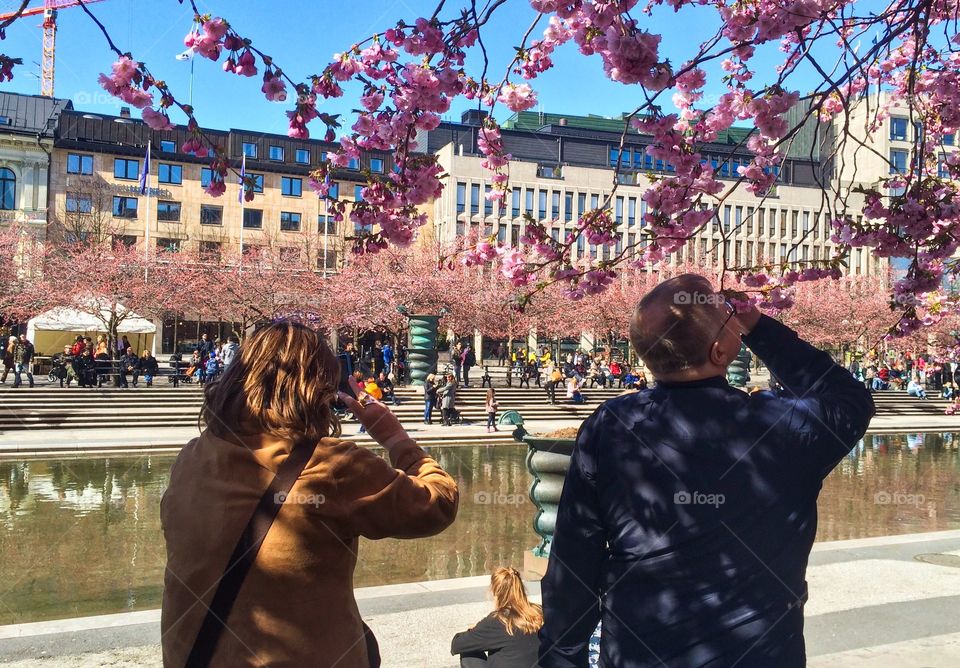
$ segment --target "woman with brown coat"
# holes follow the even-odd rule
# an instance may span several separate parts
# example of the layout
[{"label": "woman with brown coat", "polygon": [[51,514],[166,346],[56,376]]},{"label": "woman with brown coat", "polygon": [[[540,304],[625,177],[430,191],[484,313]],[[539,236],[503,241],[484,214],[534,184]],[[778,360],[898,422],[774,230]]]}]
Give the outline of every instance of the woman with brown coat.
[{"label": "woman with brown coat", "polygon": [[[300,324],[277,323],[259,332],[241,347],[238,356],[217,381],[207,386],[201,417],[206,429],[180,452],[172,470],[170,482],[161,504],[161,520],[168,547],[161,626],[164,666],[332,666],[358,668],[380,665],[376,641],[361,620],[352,588],[359,536],[413,538],[438,534],[454,521],[459,500],[455,481],[408,436],[388,408],[361,395],[361,402],[340,395],[375,440],[389,452],[390,464],[366,448],[339,438],[339,426],[331,406],[337,397],[339,365],[323,338]],[[252,519],[271,504],[279,508],[258,549],[237,539],[257,535]],[[307,461],[286,493],[270,494],[297,458]],[[250,551],[256,556],[238,585],[229,570]],[[220,606],[223,588],[234,592],[233,605]],[[197,661],[200,648],[213,646],[210,657]],[[223,612],[223,621],[207,612],[210,607]]]}]

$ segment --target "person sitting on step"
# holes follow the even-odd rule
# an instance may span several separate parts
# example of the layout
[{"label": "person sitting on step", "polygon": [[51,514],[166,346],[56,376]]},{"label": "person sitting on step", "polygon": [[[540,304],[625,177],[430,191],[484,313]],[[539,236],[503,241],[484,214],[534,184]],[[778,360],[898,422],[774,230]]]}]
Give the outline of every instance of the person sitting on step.
[{"label": "person sitting on step", "polygon": [[536,666],[538,662],[538,632],[543,623],[542,607],[529,601],[525,588],[518,571],[514,568],[500,567],[491,576],[491,591],[493,595],[495,610],[471,628],[454,636],[451,645],[451,655],[460,655],[460,668]]}]

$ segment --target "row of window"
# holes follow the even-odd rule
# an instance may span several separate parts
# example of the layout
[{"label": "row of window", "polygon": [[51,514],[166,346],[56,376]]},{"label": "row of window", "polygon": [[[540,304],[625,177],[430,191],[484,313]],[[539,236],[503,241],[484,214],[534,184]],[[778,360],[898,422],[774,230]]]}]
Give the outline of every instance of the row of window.
[{"label": "row of window", "polygon": [[[527,213],[538,219],[570,222],[581,217],[585,212],[598,208],[603,200],[603,194],[550,190],[514,187],[511,194],[511,212],[513,219]],[[722,211],[724,232],[729,232],[732,224],[738,230],[745,224],[746,234],[752,234],[755,223],[759,234],[764,233],[766,210],[761,207],[725,205]],[[616,225],[646,226],[647,203],[639,197],[615,196],[613,203],[613,215]],[[482,189],[488,193],[491,186],[472,183],[457,182],[456,203],[457,213],[465,213],[467,209],[467,190],[469,184],[469,209],[471,215],[479,215]],[[811,211],[795,211],[790,212],[792,237],[796,237],[801,223],[804,234],[813,226],[819,228],[824,239],[828,235],[826,226],[818,227],[819,213],[811,220]],[[781,236],[786,236],[788,209],[780,209]],[[770,208],[770,237],[776,234],[776,208]],[[484,197],[484,215],[493,215],[493,203]],[[719,214],[714,223],[714,229],[718,224]]]},{"label": "row of window", "polygon": [[[656,159],[646,153],[645,149],[641,148],[626,149],[611,148],[609,152],[609,166],[615,168],[619,165],[621,169],[648,171],[656,171],[670,173],[675,172],[675,166],[662,159]],[[715,174],[723,178],[739,178],[738,168],[742,166],[746,168],[751,164],[751,159],[746,157],[710,155],[705,157],[702,164],[711,166]],[[774,167],[763,170],[768,173],[772,171],[779,179],[780,175],[780,167]],[[632,183],[629,174],[621,174],[621,182]]]},{"label": "row of window", "polygon": [[[114,196],[112,213],[115,218],[134,219],[138,217],[138,197]],[[182,205],[179,201],[159,200],[157,204],[157,220],[163,222],[180,222]],[[92,201],[90,196],[70,193],[66,199],[66,210],[70,213],[92,213]],[[200,205],[200,225],[223,225],[223,206]],[[284,231],[297,231],[301,229],[302,214],[298,212],[280,212],[280,229]],[[243,228],[261,229],[263,225],[263,209],[244,208],[243,213]],[[335,216],[319,215],[317,232],[335,236],[337,227]]]},{"label": "row of window", "polygon": [[[198,247],[200,256],[208,261],[220,262],[222,259],[223,243],[218,241],[201,240]],[[318,249],[316,260],[316,270],[337,270],[337,251],[330,249]],[[298,263],[302,260],[301,249],[296,247],[280,247],[279,252],[279,259],[284,262]],[[177,252],[181,250],[183,241],[179,239],[169,238],[160,238],[156,241],[158,250],[170,252]],[[263,248],[252,244],[243,244],[242,252],[246,255],[256,249]]]},{"label": "row of window", "polygon": [[[910,151],[903,149],[890,149],[889,154],[889,174],[905,174],[908,168],[908,164],[910,157]],[[950,177],[949,169],[944,161],[939,161],[937,168],[937,177],[946,179]]]},{"label": "row of window", "polygon": [[[909,118],[903,117],[891,116],[889,120],[889,139],[895,141],[908,141]],[[920,121],[913,122],[914,130],[914,135],[912,141],[919,142],[923,135],[924,131],[923,125]],[[942,139],[942,144],[951,146],[954,145],[954,134],[945,134]]]},{"label": "row of window", "polygon": [[[114,178],[121,180],[138,180],[140,176],[140,160],[134,159],[114,158]],[[157,169],[159,183],[169,185],[181,185],[183,181],[183,165],[160,162]],[[93,156],[80,154],[68,154],[68,173],[82,175],[93,175]],[[281,195],[292,197],[301,197],[303,192],[303,178],[281,176],[280,183]],[[262,194],[264,187],[264,174],[248,173],[247,177],[253,180],[253,192]],[[206,187],[214,177],[212,169],[204,167],[201,171],[201,186]],[[328,196],[335,198],[339,196],[339,184],[333,183]],[[355,187],[355,199],[361,199],[360,192],[364,186],[357,183]]]}]

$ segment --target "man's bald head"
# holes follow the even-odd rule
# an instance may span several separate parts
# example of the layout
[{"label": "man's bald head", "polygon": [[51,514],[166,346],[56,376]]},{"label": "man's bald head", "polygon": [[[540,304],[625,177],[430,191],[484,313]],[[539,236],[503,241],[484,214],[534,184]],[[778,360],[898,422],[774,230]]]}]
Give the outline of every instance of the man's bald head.
[{"label": "man's bald head", "polygon": [[720,298],[706,278],[696,274],[683,274],[659,284],[641,299],[634,312],[630,325],[630,338],[635,350],[648,368],[656,375],[667,376],[704,365],[708,362],[711,344],[723,322],[721,312],[717,305]]}]

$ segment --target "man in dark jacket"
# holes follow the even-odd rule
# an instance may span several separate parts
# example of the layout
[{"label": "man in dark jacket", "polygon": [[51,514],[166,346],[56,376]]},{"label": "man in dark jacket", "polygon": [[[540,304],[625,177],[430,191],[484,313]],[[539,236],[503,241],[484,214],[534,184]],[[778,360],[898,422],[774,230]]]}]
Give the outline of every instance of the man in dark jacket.
[{"label": "man in dark jacket", "polygon": [[17,342],[14,347],[13,358],[14,356],[14,382],[13,387],[19,387],[21,384],[21,374],[26,374],[29,382],[29,387],[34,387],[34,377],[32,373],[32,362],[35,352],[34,346],[27,338],[25,334],[21,334]]},{"label": "man in dark jacket", "polygon": [[[800,340],[792,330],[751,308],[740,314],[701,277],[688,274],[663,282],[640,301],[631,323],[631,341],[657,380],[653,388],[607,401],[581,427],[562,494],[548,568],[542,584],[545,623],[541,630],[540,667],[550,668],[586,666],[588,639],[602,618],[601,665],[629,668],[652,666],[719,666],[797,668],[804,666],[803,607],[807,597],[805,571],[817,524],[816,502],[824,478],[863,435],[875,408],[867,389],[825,353]],[[748,395],[729,386],[724,373],[740,350],[741,338],[783,384],[783,392]]]},{"label": "man in dark jacket", "polygon": [[121,382],[120,387],[128,388],[127,374],[131,374],[133,387],[137,387],[137,384],[141,367],[139,358],[132,349],[128,347],[119,361],[120,367],[120,378]]}]

